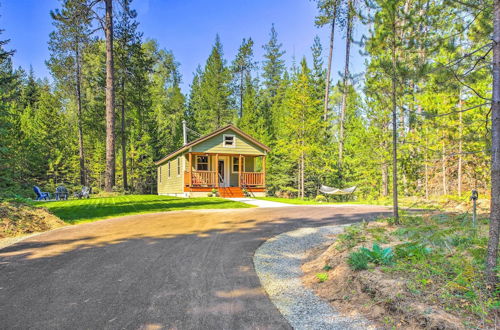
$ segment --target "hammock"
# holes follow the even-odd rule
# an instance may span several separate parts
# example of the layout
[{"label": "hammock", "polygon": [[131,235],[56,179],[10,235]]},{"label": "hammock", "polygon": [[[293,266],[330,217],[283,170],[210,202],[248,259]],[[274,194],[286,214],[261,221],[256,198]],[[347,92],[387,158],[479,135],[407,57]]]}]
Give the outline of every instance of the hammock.
[{"label": "hammock", "polygon": [[331,195],[344,195],[351,194],[355,191],[357,187],[355,186],[348,188],[340,189],[321,185],[320,192]]}]

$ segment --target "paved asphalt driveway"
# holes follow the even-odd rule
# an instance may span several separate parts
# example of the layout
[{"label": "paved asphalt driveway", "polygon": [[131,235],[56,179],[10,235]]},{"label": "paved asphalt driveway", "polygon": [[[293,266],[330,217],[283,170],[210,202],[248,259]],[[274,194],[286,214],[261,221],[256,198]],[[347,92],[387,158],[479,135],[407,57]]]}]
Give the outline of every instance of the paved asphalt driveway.
[{"label": "paved asphalt driveway", "polygon": [[67,227],[30,238],[0,251],[0,329],[103,329],[288,329],[288,324],[267,297],[253,268],[252,257],[258,246],[267,239],[280,233],[302,227],[349,223],[372,218],[385,212],[387,208],[372,206],[318,207],[291,207],[252,209],[195,211],[185,211],[132,216]]}]

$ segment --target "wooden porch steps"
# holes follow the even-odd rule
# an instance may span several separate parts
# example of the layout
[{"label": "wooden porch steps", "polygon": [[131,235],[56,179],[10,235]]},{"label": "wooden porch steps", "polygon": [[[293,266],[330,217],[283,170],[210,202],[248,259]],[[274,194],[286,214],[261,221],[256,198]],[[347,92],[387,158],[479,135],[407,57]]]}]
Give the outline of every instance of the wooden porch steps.
[{"label": "wooden porch steps", "polygon": [[241,198],[245,197],[243,192],[241,188],[239,187],[219,187],[219,193],[220,197],[227,198]]}]

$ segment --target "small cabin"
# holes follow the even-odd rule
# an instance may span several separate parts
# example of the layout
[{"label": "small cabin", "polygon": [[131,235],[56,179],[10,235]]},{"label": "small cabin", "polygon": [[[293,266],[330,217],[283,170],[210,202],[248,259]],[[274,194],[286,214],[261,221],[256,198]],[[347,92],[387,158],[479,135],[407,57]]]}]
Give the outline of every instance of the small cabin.
[{"label": "small cabin", "polygon": [[205,197],[216,188],[220,197],[244,197],[245,194],[256,197],[265,196],[266,170],[266,156],[270,149],[249,135],[232,125],[228,125],[185,145],[176,151],[155,162],[157,166],[157,178],[158,194],[163,195],[189,197]]}]

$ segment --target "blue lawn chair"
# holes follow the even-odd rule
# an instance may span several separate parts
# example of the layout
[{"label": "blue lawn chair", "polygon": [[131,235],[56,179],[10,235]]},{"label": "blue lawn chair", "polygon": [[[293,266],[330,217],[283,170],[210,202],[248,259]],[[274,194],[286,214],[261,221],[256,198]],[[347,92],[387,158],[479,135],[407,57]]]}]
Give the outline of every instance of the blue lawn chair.
[{"label": "blue lawn chair", "polygon": [[36,200],[49,200],[50,198],[50,193],[46,192],[42,192],[40,188],[38,186],[34,186],[33,189],[35,193],[37,196]]}]

